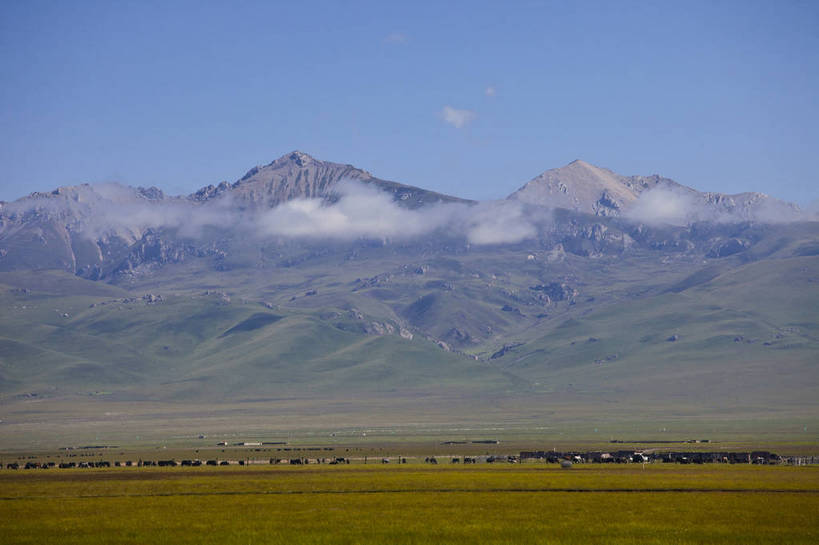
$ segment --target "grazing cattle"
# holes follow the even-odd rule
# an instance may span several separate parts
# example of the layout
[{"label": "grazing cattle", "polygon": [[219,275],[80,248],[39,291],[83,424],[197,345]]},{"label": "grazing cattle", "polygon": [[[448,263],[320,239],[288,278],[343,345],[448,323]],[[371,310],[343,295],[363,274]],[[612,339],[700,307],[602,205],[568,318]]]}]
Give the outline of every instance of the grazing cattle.
[{"label": "grazing cattle", "polygon": [[211,466],[218,466],[218,464],[217,460],[207,460],[206,465]]},{"label": "grazing cattle", "polygon": [[161,460],[157,462],[157,465],[161,467],[175,467],[178,465],[176,461],[172,459],[170,460]]},{"label": "grazing cattle", "polygon": [[224,460],[219,463],[220,466],[225,466],[229,465],[229,462]]},{"label": "grazing cattle", "polygon": [[66,469],[73,468],[77,467],[75,462],[61,462],[58,467],[61,469]]},{"label": "grazing cattle", "polygon": [[387,458],[382,458],[381,461],[382,464],[389,464],[390,462],[391,461]]},{"label": "grazing cattle", "polygon": [[425,459],[425,463],[433,464],[437,465],[437,459],[434,457],[428,457],[426,458]]},{"label": "grazing cattle", "polygon": [[773,464],[781,462],[781,458],[777,455],[767,451],[755,451],[751,452],[749,457],[752,464]]},{"label": "grazing cattle", "polygon": [[473,457],[467,457],[465,456],[463,460],[463,463],[466,464],[474,464],[476,463],[476,459]]},{"label": "grazing cattle", "polygon": [[456,457],[454,457],[451,459],[451,463],[460,463],[460,458]]}]

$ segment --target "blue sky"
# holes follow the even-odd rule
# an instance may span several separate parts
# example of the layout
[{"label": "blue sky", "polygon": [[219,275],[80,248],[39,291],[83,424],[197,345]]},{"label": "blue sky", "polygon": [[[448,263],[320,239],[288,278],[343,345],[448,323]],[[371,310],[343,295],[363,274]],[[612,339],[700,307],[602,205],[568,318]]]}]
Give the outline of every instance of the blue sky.
[{"label": "blue sky", "polygon": [[819,179],[814,165],[819,147],[819,2],[409,2],[402,4],[383,2],[53,2],[0,0],[0,200],[13,200],[32,191],[85,182],[118,181],[133,185],[156,185],[171,193],[186,193],[209,183],[237,180],[248,169],[298,148],[321,159],[354,164],[381,177],[477,199],[502,198],[542,171],[580,158],[623,174],[661,174],[698,189],[728,192],[759,191],[804,204],[819,199]]}]

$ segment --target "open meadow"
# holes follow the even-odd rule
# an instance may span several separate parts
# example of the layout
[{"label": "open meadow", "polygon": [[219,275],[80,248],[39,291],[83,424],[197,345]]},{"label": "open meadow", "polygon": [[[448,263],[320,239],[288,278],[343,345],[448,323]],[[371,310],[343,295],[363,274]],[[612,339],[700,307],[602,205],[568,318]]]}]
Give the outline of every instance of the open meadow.
[{"label": "open meadow", "polygon": [[454,465],[428,465],[417,459],[409,464],[275,465],[208,467],[77,469],[0,471],[0,540],[3,544],[32,543],[243,543],[632,543],[636,544],[731,543],[819,543],[819,466],[798,467],[714,464],[700,465],[654,464],[585,464],[566,469],[548,463]]}]

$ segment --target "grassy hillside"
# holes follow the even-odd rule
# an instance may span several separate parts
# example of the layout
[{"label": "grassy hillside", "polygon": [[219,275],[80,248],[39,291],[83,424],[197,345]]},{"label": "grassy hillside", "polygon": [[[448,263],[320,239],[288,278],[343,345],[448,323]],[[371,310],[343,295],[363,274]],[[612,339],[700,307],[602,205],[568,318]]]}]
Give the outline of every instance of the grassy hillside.
[{"label": "grassy hillside", "polygon": [[334,413],[368,415],[381,421],[422,421],[429,417],[456,422],[511,418],[531,422],[584,414],[639,421],[658,414],[743,420],[758,417],[816,419],[819,379],[819,263],[812,229],[785,227],[761,231],[748,251],[723,258],[636,248],[614,255],[578,256],[535,241],[497,247],[435,246],[359,242],[334,246],[284,244],[263,249],[263,264],[249,267],[249,253],[237,255],[232,266],[203,259],[189,260],[123,278],[112,284],[81,279],[63,271],[0,272],[0,409],[22,426],[34,407],[53,418],[69,418],[86,410],[89,399],[103,407],[146,402],[163,404],[162,415],[146,412],[147,420],[251,403],[299,416],[299,426],[311,427]]},{"label": "grassy hillside", "polygon": [[27,391],[74,393],[101,391],[136,399],[217,400],[281,396],[289,392],[386,392],[398,389],[491,389],[504,386],[503,375],[483,362],[444,352],[428,341],[405,339],[395,335],[370,336],[354,331],[354,321],[334,312],[328,320],[308,311],[290,310],[273,312],[257,304],[225,302],[214,296],[170,296],[161,303],[149,304],[141,299],[102,299],[85,296],[53,297],[7,293],[2,294],[2,304],[12,312],[3,313],[0,341],[3,394],[17,394]]}]

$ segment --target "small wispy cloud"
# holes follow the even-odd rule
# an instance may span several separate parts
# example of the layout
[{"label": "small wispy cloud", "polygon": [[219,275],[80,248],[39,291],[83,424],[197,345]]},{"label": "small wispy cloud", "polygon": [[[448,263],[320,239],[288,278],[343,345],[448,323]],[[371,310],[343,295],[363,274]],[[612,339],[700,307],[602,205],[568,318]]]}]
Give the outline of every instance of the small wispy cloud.
[{"label": "small wispy cloud", "polygon": [[463,109],[457,109],[447,105],[442,110],[441,115],[444,121],[458,129],[462,128],[475,119],[477,115],[474,111]]},{"label": "small wispy cloud", "polygon": [[384,41],[389,44],[404,44],[408,42],[408,37],[406,33],[402,32],[392,32],[385,37]]},{"label": "small wispy cloud", "polygon": [[496,96],[497,92],[496,88],[493,86],[488,86],[485,90],[485,95],[489,97],[493,97]]}]

